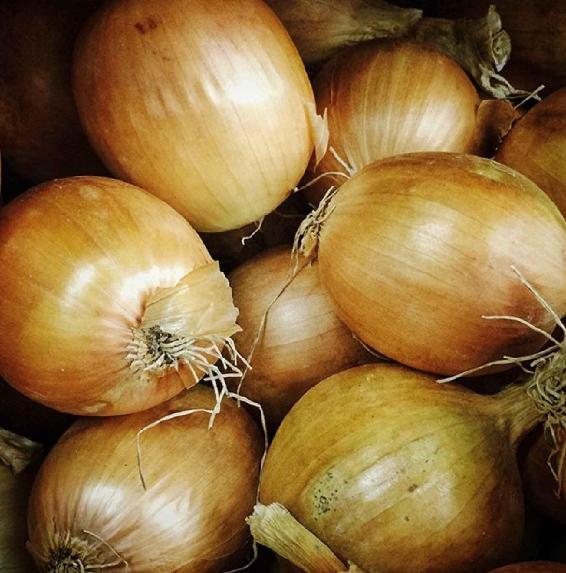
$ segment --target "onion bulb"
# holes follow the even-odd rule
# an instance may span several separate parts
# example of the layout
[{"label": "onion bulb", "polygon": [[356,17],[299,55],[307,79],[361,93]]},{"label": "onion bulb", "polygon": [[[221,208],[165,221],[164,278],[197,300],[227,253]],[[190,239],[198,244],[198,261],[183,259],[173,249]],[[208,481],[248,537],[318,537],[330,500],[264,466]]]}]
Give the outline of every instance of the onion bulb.
[{"label": "onion bulb", "polygon": [[139,185],[171,204],[200,231],[222,231],[240,227],[269,213],[288,196],[303,174],[319,135],[320,122],[316,116],[313,94],[303,63],[282,24],[261,0],[130,0],[106,4],[91,21],[78,43],[74,67],[74,90],[81,120],[93,145],[109,169],[120,178]]},{"label": "onion bulb", "polygon": [[534,561],[532,562],[526,562],[510,564],[492,571],[491,573],[566,573],[566,564],[562,563],[545,561]]},{"label": "onion bulb", "polygon": [[43,184],[18,197],[0,212],[0,329],[0,337],[10,343],[0,346],[0,375],[16,389],[36,401],[62,411],[85,415],[111,415],[142,410],[167,400],[209,372],[208,363],[216,362],[223,344],[237,329],[230,288],[218,265],[212,261],[198,235],[182,217],[159,199],[129,184],[106,178],[76,177]]},{"label": "onion bulb", "polygon": [[551,95],[536,105],[515,125],[506,138],[496,156],[496,160],[515,169],[533,181],[551,197],[564,215],[566,215],[566,88],[562,88]]},{"label": "onion bulb", "polygon": [[[438,374],[456,374],[506,356],[520,356],[540,349],[545,341],[541,331],[551,332],[555,325],[555,315],[538,300],[520,278],[525,279],[546,301],[559,317],[566,313],[566,223],[556,207],[538,187],[516,172],[493,161],[469,155],[438,153],[419,153],[376,161],[343,185],[327,208],[329,215],[320,223],[318,254],[321,282],[331,295],[338,315],[361,340],[380,353],[406,365]],[[484,316],[515,317],[531,324],[503,318],[488,320]]]},{"label": "onion bulb", "polygon": [[309,199],[314,202],[319,201],[329,187],[343,184],[346,176],[356,173],[371,162],[386,157],[410,152],[427,151],[475,152],[477,148],[476,134],[477,112],[480,101],[476,90],[462,69],[452,60],[435,49],[415,42],[387,40],[379,40],[358,45],[343,52],[328,62],[316,77],[314,83],[315,96],[319,112],[326,110],[328,115],[329,145],[327,152],[312,173],[313,178],[326,173],[309,194]]},{"label": "onion bulb", "polygon": [[[317,543],[304,540],[304,555],[310,554],[308,572],[323,573],[346,570],[349,562],[365,573],[478,573],[512,561],[520,549],[524,525],[524,506],[515,450],[522,437],[543,418],[523,385],[511,386],[495,396],[481,396],[456,385],[438,385],[432,376],[396,365],[378,364],[358,367],[335,375],[315,386],[295,405],[278,430],[267,457],[260,483],[260,503],[281,505],[258,507],[251,521],[253,534],[260,543],[268,532],[277,543],[269,545],[286,553],[281,555],[304,568],[304,562],[285,541],[294,539],[295,530],[318,539]],[[325,566],[316,560],[325,552],[339,561]],[[299,522],[283,528],[283,518]]]},{"label": "onion bulb", "polygon": [[[267,251],[236,269],[229,277],[235,304],[239,310],[239,321],[242,331],[235,335],[234,340],[240,353],[245,356],[251,355],[251,369],[247,373],[242,386],[242,393],[262,405],[270,425],[277,425],[293,405],[309,388],[326,377],[370,358],[349,330],[335,315],[331,301],[319,282],[317,263],[303,267],[286,288],[282,290],[292,266],[290,249],[284,247]],[[260,326],[266,316],[265,327]]]},{"label": "onion bulb", "polygon": [[[113,563],[116,570],[127,567],[137,573],[221,573],[233,555],[244,547],[249,536],[244,518],[256,499],[259,464],[262,451],[262,442],[256,426],[244,411],[228,400],[224,403],[211,428],[206,410],[214,407],[216,400],[211,389],[198,387],[164,404],[135,415],[100,419],[88,418],[76,422],[50,453],[41,468],[33,488],[28,516],[29,530],[29,547],[41,569],[51,571],[87,571],[108,568]],[[136,437],[140,431],[159,418],[192,408],[198,412],[165,421],[142,434],[140,438],[141,465],[147,489],[143,489],[136,457]]]},{"label": "onion bulb", "polygon": [[36,182],[72,175],[93,175],[105,172],[104,168],[92,150],[81,127],[72,92],[71,79],[71,64],[73,44],[81,23],[102,0],[19,0],[15,2],[1,2],[0,7],[0,59],[2,66],[0,77],[0,147],[8,164],[20,175]]}]

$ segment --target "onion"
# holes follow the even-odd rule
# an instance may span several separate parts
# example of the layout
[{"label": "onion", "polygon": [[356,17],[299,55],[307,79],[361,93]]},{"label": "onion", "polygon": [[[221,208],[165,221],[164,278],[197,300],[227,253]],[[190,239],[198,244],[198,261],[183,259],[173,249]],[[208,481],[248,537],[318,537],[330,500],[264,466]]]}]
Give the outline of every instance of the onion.
[{"label": "onion", "polygon": [[217,263],[212,262],[198,235],[183,218],[162,201],[129,184],[105,178],[79,177],[44,183],[16,199],[0,212],[0,300],[0,337],[11,342],[0,347],[0,373],[14,388],[35,400],[56,409],[76,414],[103,415],[134,412],[162,402],[209,373],[208,362],[216,362],[222,346],[237,329],[230,288]]},{"label": "onion", "polygon": [[[281,292],[291,267],[291,250],[285,247],[267,251],[238,268],[229,277],[235,304],[239,309],[239,324],[243,330],[233,338],[241,355],[248,356],[252,353],[251,366],[242,385],[242,393],[262,405],[268,421],[273,426],[277,425],[297,400],[313,385],[330,375],[369,359],[369,355],[334,313],[331,301],[321,285],[318,275],[318,263],[302,268],[286,289]],[[260,325],[266,316],[265,329]]]},{"label": "onion", "polygon": [[[558,210],[545,194],[525,177],[493,161],[467,155],[422,153],[402,156],[375,162],[343,185],[328,207],[329,215],[320,224],[318,255],[321,281],[332,297],[338,315],[361,340],[379,352],[401,363],[426,371],[443,374],[455,374],[507,356],[527,355],[540,348],[545,340],[542,331],[551,332],[557,317],[566,313],[566,224]],[[521,279],[525,280],[551,307],[542,305]],[[484,316],[511,317],[487,321]]]},{"label": "onion", "polygon": [[562,88],[535,106],[516,124],[508,135],[496,156],[496,160],[515,169],[532,180],[551,197],[564,215],[566,215],[566,88]]},{"label": "onion", "polygon": [[81,127],[73,98],[71,84],[71,58],[74,39],[82,22],[101,0],[19,0],[15,2],[2,2],[0,6],[0,59],[3,63],[0,78],[0,148],[6,160],[17,173],[36,182],[71,175],[104,173],[104,168],[90,147]]},{"label": "onion", "polygon": [[[479,573],[509,562],[517,556],[523,536],[524,507],[515,451],[520,440],[542,417],[523,386],[512,386],[495,396],[480,396],[461,387],[437,385],[433,377],[397,365],[379,364],[356,367],[331,377],[314,387],[295,405],[278,430],[267,457],[260,484],[261,504],[283,504],[258,507],[251,521],[253,535],[262,543],[273,541],[269,546],[310,573],[345,571],[348,561],[366,573],[449,573]],[[300,556],[288,542],[300,531],[303,535]],[[333,556],[334,563],[323,558]]]},{"label": "onion", "polygon": [[[205,410],[214,407],[216,400],[211,389],[199,387],[153,409],[130,416],[99,419],[84,419],[75,423],[50,453],[40,470],[32,492],[28,517],[30,549],[42,570],[57,571],[87,571],[108,568],[112,562],[117,570],[126,566],[137,573],[194,573],[222,572],[232,556],[245,546],[249,534],[244,520],[256,499],[258,474],[262,445],[258,430],[244,411],[229,401],[224,402],[211,430]],[[142,488],[136,460],[136,434],[155,420],[190,408],[198,411],[193,414],[175,418],[151,428],[141,436],[141,461],[147,489]]]},{"label": "onion", "polygon": [[131,0],[106,4],[88,26],[78,43],[74,69],[74,89],[80,116],[93,145],[109,169],[122,179],[138,184],[171,204],[200,231],[222,231],[240,227],[269,213],[287,197],[303,174],[318,137],[312,90],[300,57],[281,23],[261,0],[212,0],[187,2],[183,0]]},{"label": "onion", "polygon": [[313,172],[313,178],[326,173],[310,193],[309,199],[314,202],[321,199],[327,189],[344,183],[344,175],[334,175],[340,172],[351,175],[377,159],[413,151],[437,151],[474,152],[478,146],[475,137],[479,96],[464,72],[454,61],[432,48],[414,42],[383,40],[363,43],[346,51],[329,61],[317,76],[314,83],[316,102],[320,113],[327,109],[329,130],[329,149]]},{"label": "onion", "polygon": [[566,573],[566,564],[546,561],[535,561],[533,562],[525,562],[508,565],[497,569],[490,573]]}]

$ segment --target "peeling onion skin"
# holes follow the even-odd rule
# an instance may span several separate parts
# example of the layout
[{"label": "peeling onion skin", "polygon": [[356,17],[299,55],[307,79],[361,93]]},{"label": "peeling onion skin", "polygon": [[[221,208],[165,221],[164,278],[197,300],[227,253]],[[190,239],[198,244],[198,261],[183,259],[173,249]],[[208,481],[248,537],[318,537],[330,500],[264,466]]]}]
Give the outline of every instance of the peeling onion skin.
[{"label": "peeling onion skin", "polygon": [[550,333],[555,325],[552,317],[521,282],[512,269],[513,264],[561,317],[566,313],[566,223],[556,207],[538,187],[516,172],[489,160],[468,155],[425,153],[405,155],[375,162],[342,186],[331,206],[333,210],[321,229],[318,255],[321,280],[331,295],[338,315],[360,339],[377,351],[401,363],[422,370],[444,375],[456,374],[506,356],[523,356],[541,348],[545,339],[527,327],[507,320],[485,320],[482,316],[507,315],[523,318]]},{"label": "peeling onion skin", "polygon": [[[336,316],[330,299],[322,287],[318,275],[318,264],[314,263],[302,269],[270,309],[265,328],[251,360],[252,369],[248,371],[242,386],[242,394],[262,404],[269,423],[273,426],[277,426],[293,405],[309,388],[330,375],[360,363],[371,361],[371,357],[353,337],[352,333]],[[278,294],[287,277],[292,264],[290,248],[285,247],[269,250],[236,269],[229,277],[233,290],[234,302],[239,310],[239,324],[243,329],[233,337],[239,350],[245,356],[249,355],[263,316],[269,305]]]},{"label": "peeling onion skin", "polygon": [[[524,516],[522,492],[515,451],[523,423],[494,398],[477,395],[456,385],[438,385],[433,377],[397,365],[377,364],[357,367],[330,377],[313,388],[297,403],[282,423],[268,453],[260,484],[260,501],[264,504],[281,502],[297,520],[329,547],[342,562],[351,561],[366,573],[478,573],[509,562],[516,558],[522,542]],[[533,408],[526,417],[539,415]]]},{"label": "peeling onion skin", "polygon": [[283,26],[270,9],[260,0],[208,0],[204,2],[187,2],[183,0],[126,0],[109,3],[91,20],[78,41],[74,67],[74,91],[81,120],[94,147],[109,169],[121,179],[137,184],[165,200],[189,220],[198,231],[216,232],[234,229],[261,218],[282,203],[303,175],[314,146],[313,124],[315,109],[313,93],[300,56]]},{"label": "peeling onion skin", "polygon": [[515,169],[530,179],[551,197],[562,213],[566,217],[566,88],[562,88],[544,99],[533,107],[526,115],[517,122],[504,141],[496,156],[496,160]]},{"label": "peeling onion skin", "polygon": [[0,211],[0,316],[0,337],[9,342],[0,346],[0,373],[5,380],[25,395],[54,409],[82,415],[111,415],[147,409],[170,398],[181,391],[184,385],[179,373],[173,370],[146,380],[134,375],[126,358],[133,328],[139,325],[148,298],[160,287],[173,287],[187,273],[210,262],[210,257],[197,234],[184,219],[165,203],[138,188],[112,179],[93,177],[77,177],[45,183],[23,194]]},{"label": "peeling onion skin", "polygon": [[[328,151],[312,174],[312,178],[327,172],[346,171],[329,148],[333,147],[339,157],[357,171],[376,160],[403,153],[427,151],[475,152],[478,146],[475,138],[476,114],[480,101],[475,87],[462,69],[453,60],[429,46],[408,41],[378,40],[352,47],[330,60],[317,75],[313,83],[319,114],[327,109],[330,138]],[[318,202],[331,185],[340,186],[346,179],[338,176],[327,176],[306,192],[310,202]]]},{"label": "peeling onion skin", "polygon": [[[33,488],[28,517],[30,547],[42,571],[47,569],[51,549],[57,546],[56,532],[81,538],[92,546],[98,544],[98,540],[80,533],[86,530],[98,535],[128,562],[130,572],[143,573],[221,573],[235,552],[240,552],[250,539],[245,517],[251,511],[256,497],[259,463],[263,448],[259,431],[245,411],[230,400],[225,401],[212,429],[208,429],[209,415],[205,413],[192,414],[167,421],[145,432],[141,439],[143,473],[148,489],[143,489],[136,461],[136,433],[148,424],[168,414],[192,408],[212,408],[216,402],[212,389],[197,387],[149,411],[127,416],[99,419],[81,419],[63,436],[44,462]],[[106,562],[91,555],[83,560],[83,566],[102,565]],[[108,553],[108,561],[117,559]]]}]

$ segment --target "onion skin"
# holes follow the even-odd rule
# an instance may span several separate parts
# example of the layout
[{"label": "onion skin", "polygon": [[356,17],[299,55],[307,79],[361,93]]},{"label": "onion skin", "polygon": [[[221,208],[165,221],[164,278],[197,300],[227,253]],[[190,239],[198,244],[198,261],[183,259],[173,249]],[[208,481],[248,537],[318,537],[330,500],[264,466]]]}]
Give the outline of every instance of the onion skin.
[{"label": "onion skin", "polygon": [[566,565],[561,563],[545,561],[534,561],[532,562],[517,563],[498,568],[490,573],[566,573]]},{"label": "onion skin", "polygon": [[[148,193],[125,183],[105,178],[77,177],[45,183],[22,195],[0,211],[0,264],[5,271],[0,274],[0,337],[11,342],[0,347],[0,372],[3,378],[26,396],[58,410],[85,415],[110,415],[147,409],[170,398],[195,381],[184,367],[151,373],[147,377],[136,374],[127,356],[133,333],[148,316],[151,301],[168,287],[174,287],[210,263],[211,259],[197,234],[183,218],[167,205]],[[167,310],[161,324],[165,330],[173,328],[180,317],[198,309],[197,304],[222,308],[224,303],[208,299],[204,301],[189,300],[178,316]],[[227,313],[236,314],[230,299]]]},{"label": "onion skin", "polygon": [[523,501],[515,453],[516,445],[540,416],[521,387],[512,388],[513,394],[496,398],[476,395],[455,385],[441,386],[430,376],[395,365],[378,364],[358,367],[330,377],[313,388],[295,405],[280,427],[269,451],[261,478],[260,499],[263,504],[280,502],[344,562],[353,562],[366,573],[443,573],[447,572],[478,573],[511,561],[518,554],[523,531]]},{"label": "onion skin", "polygon": [[496,156],[496,160],[515,169],[533,181],[550,196],[562,213],[566,216],[566,88],[562,88],[540,102],[525,115],[513,128],[504,141]]},{"label": "onion skin", "polygon": [[[102,419],[84,419],[75,423],[50,453],[40,470],[32,492],[28,517],[30,548],[42,569],[46,569],[59,537],[68,534],[81,538],[91,546],[100,544],[96,539],[80,534],[85,530],[96,534],[114,549],[136,573],[220,573],[231,555],[243,548],[249,538],[245,518],[255,500],[262,445],[257,427],[244,411],[230,401],[225,401],[212,429],[208,429],[209,415],[197,413],[167,421],[145,432],[141,439],[143,471],[148,490],[143,489],[136,461],[136,433],[148,424],[168,414],[192,408],[212,408],[216,402],[211,389],[197,387],[165,404],[136,415]],[[83,566],[104,565],[104,560],[96,560],[94,553],[83,559]]]},{"label": "onion skin", "polygon": [[35,182],[73,175],[95,175],[105,173],[105,169],[91,148],[81,127],[73,97],[71,83],[71,65],[73,42],[82,22],[102,0],[18,0],[18,2],[3,2],[0,7],[0,59],[3,63],[0,78],[0,148],[6,160],[15,172]]},{"label": "onion skin", "polygon": [[553,318],[521,282],[512,269],[513,264],[561,317],[566,311],[566,223],[557,208],[541,190],[521,175],[490,160],[459,154],[408,154],[374,163],[342,186],[330,207],[333,211],[321,229],[318,252],[321,281],[332,297],[338,315],[360,339],[379,352],[401,363],[426,371],[448,375],[474,368],[505,356],[522,356],[542,347],[544,339],[526,326],[507,320],[485,320],[483,316],[502,315],[520,317],[549,332],[554,328]]},{"label": "onion skin", "polygon": [[120,178],[138,184],[172,205],[200,231],[215,232],[238,228],[269,213],[287,197],[303,175],[315,144],[314,127],[315,106],[312,91],[303,63],[283,26],[270,9],[260,0],[220,0],[192,2],[181,0],[129,0],[108,3],[91,21],[78,42],[74,67],[74,90],[81,120],[93,145],[109,169]]},{"label": "onion skin", "polygon": [[[330,147],[356,172],[375,160],[407,152],[430,151],[474,152],[478,149],[475,137],[477,108],[480,102],[475,88],[462,69],[452,60],[433,48],[415,42],[391,40],[377,40],[350,48],[328,62],[314,80],[315,99],[320,113],[327,109],[330,138],[329,149],[313,173],[313,177],[327,172],[346,171],[331,152]],[[329,175],[323,178],[307,195],[312,202],[319,201],[330,185],[340,186],[346,180],[342,177]]]},{"label": "onion skin", "polygon": [[[370,359],[369,355],[353,337],[351,332],[335,315],[330,298],[323,289],[318,276],[318,264],[314,263],[301,270],[269,310],[266,325],[260,340],[254,350],[251,365],[242,386],[242,393],[262,405],[267,418],[271,425],[278,425],[293,405],[309,388],[330,375]],[[287,247],[269,250],[236,269],[229,277],[233,290],[234,302],[239,310],[239,321],[242,331],[234,336],[239,352],[248,357],[258,333],[261,321],[270,304],[279,293],[292,267],[291,252]]]}]

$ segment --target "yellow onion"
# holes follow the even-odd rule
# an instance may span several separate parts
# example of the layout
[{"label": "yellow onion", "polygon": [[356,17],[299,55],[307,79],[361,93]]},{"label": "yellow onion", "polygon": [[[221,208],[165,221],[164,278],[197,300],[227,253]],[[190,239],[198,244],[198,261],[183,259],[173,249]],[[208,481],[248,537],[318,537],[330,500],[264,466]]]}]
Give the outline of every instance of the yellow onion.
[{"label": "yellow onion", "polygon": [[504,141],[496,156],[496,160],[515,169],[532,180],[551,197],[564,215],[566,215],[566,88],[562,88],[543,100],[532,108],[513,128]]},{"label": "yellow onion", "polygon": [[[229,277],[235,304],[239,310],[239,324],[243,330],[233,338],[241,355],[248,356],[253,351],[250,366],[242,386],[242,394],[261,404],[271,425],[277,425],[297,400],[312,386],[328,376],[361,362],[368,361],[370,357],[348,329],[336,316],[330,299],[320,283],[317,263],[303,267],[288,286],[281,292],[292,267],[290,248],[283,247],[267,251],[236,269]],[[261,326],[266,316],[265,328]]]},{"label": "yellow onion", "polygon": [[566,564],[562,563],[546,561],[532,561],[528,562],[516,563],[499,568],[489,573],[566,573]]},{"label": "yellow onion", "polygon": [[0,335],[7,342],[0,347],[0,375],[23,394],[55,409],[78,414],[108,415],[138,411],[165,401],[209,372],[207,363],[216,361],[223,343],[237,330],[230,288],[217,263],[212,261],[198,235],[178,213],[155,197],[131,185],[107,178],[79,177],[44,183],[15,199],[0,214]]},{"label": "yellow onion", "polygon": [[81,127],[73,97],[71,83],[71,64],[73,44],[82,22],[102,0],[18,0],[18,2],[3,2],[0,7],[0,59],[3,63],[0,78],[0,148],[10,166],[20,175],[36,182],[71,175],[93,175],[105,172],[104,168],[92,150]]},{"label": "yellow onion", "polygon": [[316,202],[330,186],[340,186],[346,177],[333,174],[340,171],[346,175],[357,172],[374,160],[407,152],[433,151],[474,152],[478,146],[475,137],[479,97],[474,87],[462,69],[452,60],[435,49],[415,42],[388,40],[378,40],[350,48],[329,61],[315,78],[314,87],[318,111],[328,113],[329,148],[312,174],[313,178],[327,172],[310,193],[309,199]]},{"label": "yellow onion", "polygon": [[[227,399],[209,430],[209,415],[204,410],[211,410],[217,401],[211,389],[198,387],[149,411],[128,416],[83,419],[75,423],[49,454],[41,468],[33,488],[28,516],[29,530],[29,547],[42,571],[90,571],[112,567],[118,570],[127,568],[138,573],[220,573],[246,544],[249,533],[244,521],[255,500],[262,443],[257,427],[243,410]],[[197,409],[195,413],[164,421],[140,435],[141,460],[146,489],[142,486],[136,455],[136,437],[138,432],[156,420],[188,409]]]},{"label": "yellow onion", "polygon": [[[547,516],[560,523],[566,525],[566,447],[562,446],[558,451],[554,451],[550,438],[541,433],[529,448],[521,470],[527,498],[536,509],[543,515]],[[556,480],[549,466],[550,459],[561,484],[561,488],[557,487]]]},{"label": "yellow onion", "polygon": [[286,198],[302,176],[314,147],[317,122],[312,91],[303,63],[282,24],[261,0],[150,0],[130,0],[106,4],[92,20],[79,41],[74,64],[74,89],[81,120],[93,145],[109,169],[121,178],[138,184],[171,204],[200,231],[220,231],[238,228],[269,213]]},{"label": "yellow onion", "polygon": [[[566,223],[555,205],[537,186],[516,172],[493,161],[469,155],[438,153],[406,154],[375,162],[342,186],[328,207],[329,214],[321,224],[318,251],[320,278],[332,297],[338,315],[360,339],[379,352],[404,364],[427,371],[443,374],[456,374],[506,356],[522,356],[542,347],[545,339],[540,330],[553,331],[556,318],[521,281],[522,277],[542,296],[559,317],[566,313]],[[510,316],[529,322],[532,326],[509,319],[486,320],[484,316]]]},{"label": "yellow onion", "polygon": [[[261,542],[269,532],[283,556],[311,573],[346,571],[348,562],[364,573],[480,573],[513,560],[520,550],[524,526],[524,507],[516,455],[518,442],[542,417],[523,385],[512,386],[495,396],[481,396],[456,385],[438,385],[432,376],[396,365],[380,364],[356,367],[330,377],[307,392],[282,422],[267,456],[260,484],[260,505],[251,521],[253,535]],[[302,557],[286,542],[293,539],[297,530],[305,534]],[[281,528],[280,512],[299,523]],[[322,564],[324,551],[339,561]]]}]

